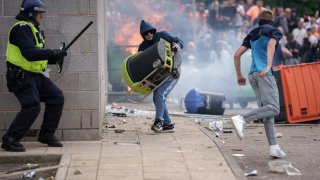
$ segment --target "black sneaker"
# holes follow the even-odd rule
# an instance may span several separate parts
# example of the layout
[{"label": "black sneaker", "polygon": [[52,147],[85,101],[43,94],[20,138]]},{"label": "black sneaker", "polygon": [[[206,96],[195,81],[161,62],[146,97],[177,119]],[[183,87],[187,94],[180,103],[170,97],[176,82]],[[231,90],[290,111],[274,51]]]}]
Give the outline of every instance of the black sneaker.
[{"label": "black sneaker", "polygon": [[157,119],[155,119],[154,123],[151,127],[151,129],[155,132],[160,132],[162,130],[163,122],[161,120]]},{"label": "black sneaker", "polygon": [[63,147],[63,144],[51,133],[39,133],[38,141],[43,144],[47,144],[50,147]]},{"label": "black sneaker", "polygon": [[11,137],[5,135],[2,139],[2,143],[1,148],[8,151],[15,152],[22,152],[26,151],[22,144],[17,141]]},{"label": "black sneaker", "polygon": [[173,124],[168,124],[170,125],[163,125],[162,130],[161,132],[166,133],[171,133],[175,132],[175,129]]}]

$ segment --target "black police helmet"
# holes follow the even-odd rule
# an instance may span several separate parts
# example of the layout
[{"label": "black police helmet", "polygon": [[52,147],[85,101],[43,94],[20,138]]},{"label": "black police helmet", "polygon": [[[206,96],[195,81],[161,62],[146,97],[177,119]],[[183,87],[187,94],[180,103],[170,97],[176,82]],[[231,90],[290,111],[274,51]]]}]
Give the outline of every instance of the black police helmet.
[{"label": "black police helmet", "polygon": [[42,0],[23,0],[22,5],[21,3],[20,14],[22,15],[26,18],[34,19],[36,16],[38,12],[46,12],[46,9],[44,4]]}]

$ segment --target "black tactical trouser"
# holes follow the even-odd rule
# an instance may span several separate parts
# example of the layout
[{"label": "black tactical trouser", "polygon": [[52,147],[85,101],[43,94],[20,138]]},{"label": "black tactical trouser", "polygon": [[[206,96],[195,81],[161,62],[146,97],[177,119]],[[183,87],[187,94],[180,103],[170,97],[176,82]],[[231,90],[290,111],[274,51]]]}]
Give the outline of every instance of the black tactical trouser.
[{"label": "black tactical trouser", "polygon": [[11,137],[18,141],[24,137],[30,128],[40,112],[41,107],[40,102],[45,102],[45,110],[41,130],[50,133],[54,133],[58,126],[61,116],[63,108],[64,102],[64,97],[62,91],[56,86],[46,77],[42,74],[38,73],[33,73],[21,72],[17,74],[17,70],[8,70],[6,76],[7,84],[9,91],[14,93],[21,105],[21,109],[16,116],[9,128],[6,135]]}]

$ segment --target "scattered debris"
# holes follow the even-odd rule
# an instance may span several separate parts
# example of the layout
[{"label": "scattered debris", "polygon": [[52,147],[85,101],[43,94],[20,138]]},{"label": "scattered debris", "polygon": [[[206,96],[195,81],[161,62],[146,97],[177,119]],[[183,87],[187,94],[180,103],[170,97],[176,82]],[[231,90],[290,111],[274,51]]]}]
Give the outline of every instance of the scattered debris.
[{"label": "scattered debris", "polygon": [[122,133],[126,131],[123,129],[115,129],[114,132],[117,133]]},{"label": "scattered debris", "polygon": [[[201,121],[203,120],[195,118],[193,119],[196,124],[201,124]],[[210,129],[210,128],[209,127],[209,129]]]},{"label": "scattered debris", "polygon": [[5,172],[5,174],[9,174],[14,172],[26,170],[34,169],[39,167],[39,164],[37,164],[27,163],[27,164],[19,168],[11,170],[7,172]]},{"label": "scattered debris", "polygon": [[312,140],[316,141],[320,141],[320,139],[313,138],[315,139]]},{"label": "scattered debris", "polygon": [[257,170],[252,170],[251,172],[247,173],[245,173],[245,176],[257,176],[257,172],[258,174]]},{"label": "scattered debris", "polygon": [[239,157],[244,157],[244,154],[232,154],[232,156]]},{"label": "scattered debris", "polygon": [[78,169],[77,168],[74,172],[74,175],[79,175],[83,173]]},{"label": "scattered debris", "polygon": [[127,114],[125,113],[117,113],[113,112],[112,114],[113,116],[122,117],[127,117]]},{"label": "scattered debris", "polygon": [[116,109],[121,108],[117,105],[119,104],[113,103],[112,102],[111,109]]},{"label": "scattered debris", "polygon": [[108,124],[104,127],[107,128],[116,128],[116,125],[112,124]]},{"label": "scattered debris", "polygon": [[36,172],[34,171],[31,171],[23,173],[22,178],[31,178],[35,176]]},{"label": "scattered debris", "polygon": [[231,133],[234,132],[230,129],[223,129],[222,132],[225,133]]},{"label": "scattered debris", "polygon": [[221,135],[217,132],[214,133],[215,137],[217,137],[217,138]]},{"label": "scattered debris", "polygon": [[283,137],[282,133],[276,133],[275,136],[277,138],[282,138]]},{"label": "scattered debris", "polygon": [[123,120],[122,118],[121,123],[126,124],[127,122],[124,118]]},{"label": "scattered debris", "polygon": [[282,160],[274,160],[276,161],[272,161],[268,163],[269,167],[269,169],[271,172],[280,173],[288,173],[286,174],[291,176],[294,175],[300,175],[302,174],[298,169],[293,166],[292,166],[291,162]]},{"label": "scattered debris", "polygon": [[296,168],[291,165],[292,166],[289,166],[285,167],[285,168],[287,175],[292,176],[298,175],[302,175],[302,173]]},{"label": "scattered debris", "polygon": [[40,167],[34,168],[32,172],[31,170],[31,174],[30,172],[30,168],[29,170],[21,170],[9,173],[10,174],[3,173],[2,175],[0,172],[0,179],[7,177],[18,175],[21,175],[21,173],[24,177],[24,175],[27,176],[33,175],[33,172],[35,173],[37,172],[50,170],[55,169],[57,169],[62,166],[58,165],[54,165],[56,166],[42,167],[42,168]]},{"label": "scattered debris", "polygon": [[240,148],[232,148],[232,151],[244,151]]},{"label": "scattered debris", "polygon": [[141,143],[139,142],[114,142],[115,145],[138,145]]},{"label": "scattered debris", "polygon": [[223,129],[223,122],[221,121],[213,121],[209,123],[209,129],[211,130],[218,131],[222,131]]}]

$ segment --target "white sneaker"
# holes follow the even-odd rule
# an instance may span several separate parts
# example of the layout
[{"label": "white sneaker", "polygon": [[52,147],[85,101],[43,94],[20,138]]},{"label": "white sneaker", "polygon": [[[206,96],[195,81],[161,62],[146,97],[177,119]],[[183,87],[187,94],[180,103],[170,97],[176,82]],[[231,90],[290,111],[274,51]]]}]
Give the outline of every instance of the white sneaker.
[{"label": "white sneaker", "polygon": [[243,139],[243,131],[245,123],[243,116],[239,115],[231,117],[231,120],[234,127],[237,133],[239,139]]},{"label": "white sneaker", "polygon": [[273,157],[278,158],[282,158],[286,157],[286,155],[281,149],[279,145],[278,144],[276,145],[270,145],[270,156]]}]

